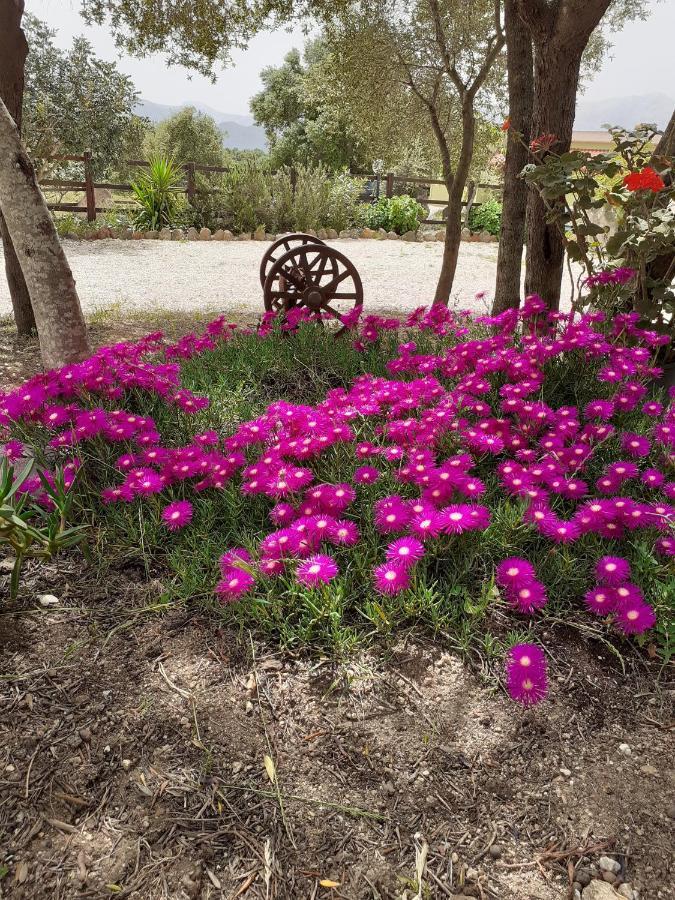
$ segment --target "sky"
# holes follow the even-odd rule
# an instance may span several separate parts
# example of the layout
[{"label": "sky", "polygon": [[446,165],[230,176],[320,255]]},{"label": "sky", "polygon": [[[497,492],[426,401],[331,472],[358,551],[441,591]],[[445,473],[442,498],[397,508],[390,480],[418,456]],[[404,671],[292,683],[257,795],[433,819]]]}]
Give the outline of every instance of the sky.
[{"label": "sky", "polygon": [[[74,35],[84,34],[91,42],[97,54],[106,59],[115,59],[123,72],[131,77],[143,99],[170,105],[201,102],[222,111],[242,115],[249,114],[249,100],[260,88],[259,72],[265,66],[278,64],[292,47],[302,47],[306,38],[299,28],[289,31],[279,30],[262,34],[251,41],[247,50],[233,52],[233,66],[218,72],[215,84],[180,67],[167,67],[161,55],[139,60],[119,53],[105,27],[88,27],[79,16],[79,0],[26,0],[26,10],[47,22],[57,33],[57,46],[68,47]],[[652,13],[645,22],[634,21],[622,32],[612,36],[613,49],[602,69],[586,88],[584,99],[591,102],[615,97],[653,93],[672,93],[675,82],[675,55],[673,49],[673,36],[675,32],[675,2],[671,0],[647,0]]]}]

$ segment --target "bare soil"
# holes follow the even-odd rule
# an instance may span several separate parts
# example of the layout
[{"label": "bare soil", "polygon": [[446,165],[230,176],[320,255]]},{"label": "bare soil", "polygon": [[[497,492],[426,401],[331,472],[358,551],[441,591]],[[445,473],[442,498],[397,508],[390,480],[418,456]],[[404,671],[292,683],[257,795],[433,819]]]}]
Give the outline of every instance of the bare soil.
[{"label": "bare soil", "polygon": [[[117,567],[104,580],[74,556],[28,569],[20,601],[0,608],[0,862],[8,871],[0,883],[0,896],[38,900],[110,897],[153,898],[413,898],[421,871],[422,897],[466,896],[504,900],[550,900],[567,897],[577,868],[611,851],[642,898],[673,897],[672,841],[675,804],[668,697],[657,666],[640,657],[628,661],[625,676],[615,654],[562,627],[548,638],[555,652],[551,700],[530,711],[513,705],[478,671],[447,650],[447,641],[410,633],[391,645],[374,645],[343,662],[278,651],[252,636],[218,628],[218,622],[188,608],[159,609],[161,574]],[[58,597],[58,604],[44,607],[38,599],[44,592]],[[0,571],[0,595],[6,594],[8,573]]]},{"label": "bare soil", "polygon": [[[28,565],[20,601],[8,604],[8,560],[0,560],[0,897],[38,900],[117,897],[138,900],[214,900],[242,898],[426,898],[471,897],[494,900],[554,900],[574,897],[573,880],[607,852],[621,863],[621,878],[639,890],[641,900],[674,897],[673,828],[675,821],[672,698],[665,669],[645,649],[625,659],[576,630],[556,626],[546,638],[553,655],[551,700],[528,711],[508,702],[482,658],[453,655],[448,638],[409,632],[392,645],[377,643],[343,661],[281,651],[253,635],[229,631],[195,609],[161,605],[162,573],[117,566],[104,577],[74,554],[44,565]],[[36,341],[19,341],[8,327],[0,331],[0,386],[15,384],[39,368]],[[92,325],[93,344],[136,338],[148,330],[148,320],[111,318]],[[180,333],[200,322],[173,316],[168,331]],[[44,593],[58,598],[52,606],[39,602]]]}]

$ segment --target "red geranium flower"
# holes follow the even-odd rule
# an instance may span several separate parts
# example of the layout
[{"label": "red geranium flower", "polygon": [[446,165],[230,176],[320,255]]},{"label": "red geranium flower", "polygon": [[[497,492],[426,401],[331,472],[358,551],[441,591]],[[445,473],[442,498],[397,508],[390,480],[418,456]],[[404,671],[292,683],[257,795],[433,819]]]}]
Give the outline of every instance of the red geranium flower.
[{"label": "red geranium flower", "polygon": [[548,133],[550,134],[542,134],[535,138],[530,142],[529,149],[533,153],[550,150],[553,145],[558,142],[556,135]]},{"label": "red geranium flower", "polygon": [[632,172],[625,176],[623,180],[623,184],[629,191],[633,192],[641,190],[648,190],[656,193],[663,189],[665,185],[663,180],[653,168],[648,166],[637,172]]}]

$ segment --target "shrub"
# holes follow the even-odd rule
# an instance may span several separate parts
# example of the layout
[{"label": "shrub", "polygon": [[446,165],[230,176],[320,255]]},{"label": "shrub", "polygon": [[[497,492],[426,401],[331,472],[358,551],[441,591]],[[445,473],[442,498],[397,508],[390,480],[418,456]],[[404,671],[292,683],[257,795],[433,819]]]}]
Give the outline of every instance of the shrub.
[{"label": "shrub", "polygon": [[331,184],[328,170],[320,163],[317,167],[307,166],[301,166],[297,168],[295,192],[293,208],[294,212],[294,227],[300,231],[315,230],[323,226],[328,220],[330,214],[331,194]]},{"label": "shrub", "polygon": [[382,228],[387,231],[394,231],[399,234],[417,230],[426,213],[425,208],[409,195],[397,195],[390,198],[382,197],[373,205],[363,204],[361,208],[360,221],[365,226],[376,230]]},{"label": "shrub", "polygon": [[[673,287],[673,261],[675,257],[675,185],[672,179],[675,158],[652,159],[656,126],[639,124],[632,132],[617,128],[610,129],[614,145],[612,152],[600,154],[578,151],[559,154],[543,138],[532,142],[530,149],[535,161],[523,170],[522,176],[539,191],[548,207],[550,220],[557,222],[564,233],[567,255],[582,264],[586,270],[588,291],[579,305],[602,307],[615,311],[632,307],[659,326],[672,328],[675,321],[675,291]],[[606,272],[612,282],[612,273],[631,271],[633,277],[614,284],[611,292],[598,276],[600,270]],[[614,215],[615,222],[597,221],[597,212],[607,210],[608,204]]]},{"label": "shrub", "polygon": [[274,222],[274,231],[280,233],[288,232],[295,230],[294,196],[293,186],[290,167],[283,167],[272,175],[272,215]]},{"label": "shrub", "polygon": [[181,207],[179,193],[183,183],[182,170],[168,157],[155,157],[150,160],[148,169],[142,171],[131,185],[139,209],[134,218],[134,226],[140,230],[157,230],[175,225]]},{"label": "shrub", "polygon": [[331,182],[328,213],[323,227],[330,227],[340,231],[355,224],[357,220],[359,203],[364,190],[365,183],[363,179],[355,178],[344,172],[333,175]]},{"label": "shrub", "polygon": [[498,236],[501,228],[502,204],[493,197],[480,204],[472,206],[469,217],[469,227],[472,232],[486,231],[492,235]]},{"label": "shrub", "polygon": [[268,316],[260,333],[238,332],[222,319],[166,348],[155,334],[138,343],[103,348],[75,371],[41,374],[1,400],[0,425],[24,434],[38,456],[82,460],[74,499],[83,517],[92,515],[107,553],[154,555],[171,571],[168,592],[183,599],[200,598],[228,619],[274,633],[283,643],[349,646],[366,629],[387,633],[403,623],[423,621],[465,647],[488,627],[493,607],[503,625],[482,646],[515,645],[509,657],[509,690],[526,703],[545,695],[545,675],[520,681],[524,640],[546,629],[547,618],[579,620],[585,632],[639,635],[656,625],[660,651],[666,657],[671,650],[670,615],[675,589],[672,571],[675,486],[671,476],[675,443],[675,409],[651,384],[651,355],[665,339],[638,327],[636,315],[619,316],[604,324],[601,316],[547,316],[544,302],[530,297],[523,308],[492,318],[457,317],[443,305],[416,311],[403,322],[368,315],[360,326],[350,317],[354,340],[335,341],[330,331],[294,315],[294,334],[284,336]]},{"label": "shrub", "polygon": [[272,176],[266,163],[253,159],[240,161],[226,173],[224,179],[224,190],[228,221],[236,232],[253,232],[259,225],[264,225],[267,231],[274,227],[272,196]]}]

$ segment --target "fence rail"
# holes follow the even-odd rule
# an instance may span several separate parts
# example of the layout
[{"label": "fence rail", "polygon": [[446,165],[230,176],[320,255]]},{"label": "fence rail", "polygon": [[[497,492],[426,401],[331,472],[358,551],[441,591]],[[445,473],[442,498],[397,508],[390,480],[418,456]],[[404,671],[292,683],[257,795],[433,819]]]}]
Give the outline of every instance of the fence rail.
[{"label": "fence rail", "polygon": [[[48,157],[47,161],[62,162],[77,162],[83,164],[84,179],[80,181],[73,179],[41,179],[40,186],[62,191],[84,191],[84,206],[80,203],[47,203],[49,210],[69,212],[86,212],[88,222],[95,221],[97,213],[106,212],[107,208],[96,205],[96,189],[120,192],[133,192],[131,183],[98,182],[94,181],[91,151],[86,151],[81,155],[57,155]],[[375,182],[375,197],[379,199],[383,180],[385,187],[385,197],[394,197],[396,184],[415,184],[423,186],[446,185],[443,180],[429,178],[401,176],[390,172],[384,175],[373,173],[352,173],[356,177]],[[190,161],[179,165],[185,171],[185,184],[175,190],[186,194],[189,202],[193,203],[198,193],[204,192],[197,187],[196,176],[197,172],[212,173],[227,173],[232,167],[201,164]],[[502,185],[470,182],[467,186],[467,199],[462,201],[466,222],[472,206],[479,205],[474,201],[478,188],[502,192]],[[126,167],[148,168],[151,164],[145,160],[126,160]],[[446,207],[448,200],[427,200],[427,205]],[[442,220],[434,219],[423,219],[422,224],[441,224]],[[291,169],[291,183],[295,189],[297,171]]]}]

